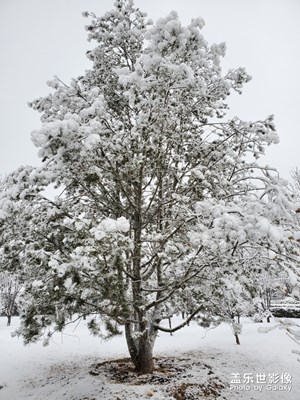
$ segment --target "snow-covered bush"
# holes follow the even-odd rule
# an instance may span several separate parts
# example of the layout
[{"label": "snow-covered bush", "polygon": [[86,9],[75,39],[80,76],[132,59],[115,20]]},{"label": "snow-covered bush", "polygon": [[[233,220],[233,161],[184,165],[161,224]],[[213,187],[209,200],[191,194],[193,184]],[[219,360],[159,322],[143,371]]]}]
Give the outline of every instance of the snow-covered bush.
[{"label": "snow-covered bush", "polygon": [[[260,333],[267,333],[271,331],[272,330],[277,329],[284,330],[289,337],[298,345],[300,346],[300,325],[295,320],[287,319],[277,319],[276,324],[271,327],[260,327],[259,330]],[[291,351],[295,354],[300,355],[300,349],[296,349]],[[300,358],[298,360],[300,363]]]}]

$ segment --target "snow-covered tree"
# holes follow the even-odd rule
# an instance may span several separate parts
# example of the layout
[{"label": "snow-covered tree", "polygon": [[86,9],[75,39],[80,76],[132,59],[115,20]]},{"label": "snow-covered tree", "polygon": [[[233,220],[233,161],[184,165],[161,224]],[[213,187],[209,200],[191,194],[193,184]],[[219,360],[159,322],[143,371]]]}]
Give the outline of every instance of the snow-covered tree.
[{"label": "snow-covered tree", "polygon": [[0,275],[0,312],[5,314],[7,318],[7,325],[9,326],[11,323],[11,319],[16,311],[17,304],[16,303],[17,297],[20,292],[21,286],[19,283],[18,276],[12,274],[1,272]]},{"label": "snow-covered tree", "polygon": [[[278,141],[272,116],[260,121],[245,122],[238,118],[226,119],[226,99],[232,91],[241,92],[242,85],[251,79],[243,68],[233,69],[223,75],[220,64],[225,52],[225,43],[209,45],[201,33],[204,23],[201,18],[196,18],[186,27],[182,26],[175,11],[153,24],[130,0],[117,0],[113,10],[98,18],[93,14],[83,13],[92,20],[86,28],[90,39],[98,43],[87,55],[93,65],[85,74],[67,84],[56,78],[48,83],[54,90],[50,95],[32,102],[31,106],[41,113],[42,127],[31,135],[37,149],[42,163],[38,168],[22,168],[6,178],[0,206],[8,259],[17,254],[19,268],[27,277],[21,306],[24,310],[20,331],[26,342],[38,340],[47,328],[62,330],[72,316],[95,315],[89,322],[91,332],[102,334],[97,315],[105,322],[108,334],[119,333],[119,325],[124,326],[127,344],[133,363],[139,372],[153,371],[153,347],[158,330],[168,330],[160,325],[170,308],[183,307],[189,311],[187,319],[172,332],[185,325],[199,312],[212,313],[210,291],[217,279],[220,285],[226,285],[225,275],[233,279],[240,264],[254,249],[265,248],[279,257],[289,236],[281,222],[290,218],[292,206],[286,195],[287,190],[275,170],[258,164],[258,160],[267,146]],[[55,195],[47,197],[45,190],[50,186],[55,188]],[[19,231],[11,234],[14,219]]]},{"label": "snow-covered tree", "polygon": [[[291,226],[292,226],[290,238],[293,246],[289,252],[294,256],[289,262],[287,274],[289,278],[284,282],[285,288],[285,295],[293,298],[298,301],[300,300],[300,282],[299,278],[300,274],[300,269],[299,265],[300,257],[300,206],[294,214],[292,219]],[[295,168],[291,173],[291,179],[290,187],[291,197],[295,203],[300,202],[300,172],[299,168]]]}]

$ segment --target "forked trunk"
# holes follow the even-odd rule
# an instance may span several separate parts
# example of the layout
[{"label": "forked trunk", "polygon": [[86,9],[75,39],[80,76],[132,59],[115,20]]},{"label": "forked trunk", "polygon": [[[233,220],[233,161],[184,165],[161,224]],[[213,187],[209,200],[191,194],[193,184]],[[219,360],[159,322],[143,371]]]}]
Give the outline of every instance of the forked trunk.
[{"label": "forked trunk", "polygon": [[153,347],[156,335],[153,331],[150,335],[147,331],[141,334],[141,336],[134,338],[132,329],[128,324],[125,328],[126,338],[128,349],[133,363],[137,372],[143,374],[152,373],[154,369],[153,352]]}]

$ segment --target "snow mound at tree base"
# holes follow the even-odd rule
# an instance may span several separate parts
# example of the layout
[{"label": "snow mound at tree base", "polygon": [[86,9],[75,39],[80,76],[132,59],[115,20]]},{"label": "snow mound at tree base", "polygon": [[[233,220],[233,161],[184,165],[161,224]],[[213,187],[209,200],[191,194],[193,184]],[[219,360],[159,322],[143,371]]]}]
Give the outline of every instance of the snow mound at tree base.
[{"label": "snow mound at tree base", "polygon": [[[155,358],[155,371],[151,374],[140,374],[136,373],[129,358],[123,359],[108,361],[94,365],[89,373],[93,376],[105,376],[112,383],[136,386],[150,386],[146,393],[148,397],[152,397],[159,392],[165,392],[171,398],[178,400],[184,399],[188,397],[192,399],[194,395],[198,398],[202,396],[208,399],[213,398],[220,395],[221,391],[225,386],[214,373],[212,367],[200,361],[196,361],[191,357],[164,357],[160,358]],[[194,379],[196,374],[197,380]]]}]

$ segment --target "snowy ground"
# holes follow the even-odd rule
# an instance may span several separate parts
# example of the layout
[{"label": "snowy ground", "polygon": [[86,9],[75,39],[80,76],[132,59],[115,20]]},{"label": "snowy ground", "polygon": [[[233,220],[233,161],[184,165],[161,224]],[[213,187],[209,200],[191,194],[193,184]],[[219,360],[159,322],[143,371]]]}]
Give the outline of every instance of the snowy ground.
[{"label": "snowy ground", "polygon": [[[214,330],[206,331],[195,324],[176,333],[172,337],[162,332],[156,342],[155,351],[157,369],[152,376],[137,376],[132,372],[130,363],[125,360],[128,356],[124,336],[116,337],[108,341],[103,341],[90,335],[83,321],[79,324],[68,328],[66,334],[57,334],[48,347],[43,347],[40,343],[24,347],[21,339],[11,337],[11,332],[18,326],[18,319],[14,317],[11,327],[7,327],[5,318],[0,318],[0,341],[1,345],[0,366],[0,400],[61,400],[117,400],[150,399],[154,400],[169,399],[181,400],[194,399],[261,399],[300,400],[300,363],[296,361],[297,356],[290,351],[298,346],[288,338],[283,331],[277,329],[266,334],[258,333],[258,327],[262,325],[245,320],[241,340],[241,346],[236,346],[229,325],[223,324]],[[241,379],[241,384],[234,384],[234,380]],[[113,363],[107,360],[120,360]]]}]

